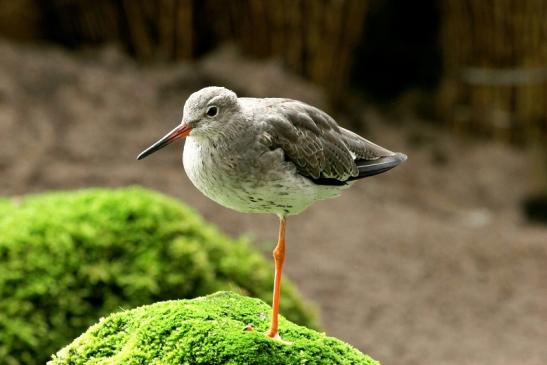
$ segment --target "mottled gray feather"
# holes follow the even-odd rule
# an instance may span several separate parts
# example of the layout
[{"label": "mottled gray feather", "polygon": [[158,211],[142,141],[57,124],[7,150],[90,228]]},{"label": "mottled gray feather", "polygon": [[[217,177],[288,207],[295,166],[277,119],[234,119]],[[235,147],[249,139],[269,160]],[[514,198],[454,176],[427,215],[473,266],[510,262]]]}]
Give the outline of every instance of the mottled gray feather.
[{"label": "mottled gray feather", "polygon": [[270,149],[280,148],[284,151],[286,159],[292,161],[296,166],[299,173],[312,179],[335,179],[339,181],[345,181],[359,176],[359,168],[355,161],[371,160],[394,155],[394,153],[371,142],[346,129],[339,127],[333,118],[324,112],[316,108],[298,101],[287,99],[266,99],[264,106],[265,110],[258,111],[255,115],[257,122],[262,124],[264,135],[260,140],[267,144]]}]

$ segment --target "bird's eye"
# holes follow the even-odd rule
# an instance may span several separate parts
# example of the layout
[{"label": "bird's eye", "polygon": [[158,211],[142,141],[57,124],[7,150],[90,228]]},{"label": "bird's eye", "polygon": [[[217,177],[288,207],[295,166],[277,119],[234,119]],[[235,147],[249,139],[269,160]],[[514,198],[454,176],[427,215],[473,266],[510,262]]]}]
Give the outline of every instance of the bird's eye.
[{"label": "bird's eye", "polygon": [[209,107],[208,107],[206,112],[207,116],[212,117],[216,116],[218,112],[218,108],[215,106],[211,106]]}]

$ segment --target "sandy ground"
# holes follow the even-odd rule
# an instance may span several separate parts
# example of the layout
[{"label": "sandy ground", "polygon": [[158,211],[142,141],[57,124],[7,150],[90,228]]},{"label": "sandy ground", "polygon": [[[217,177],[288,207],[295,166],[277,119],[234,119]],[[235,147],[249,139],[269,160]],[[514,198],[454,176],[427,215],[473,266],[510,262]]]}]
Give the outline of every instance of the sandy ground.
[{"label": "sandy ground", "polygon": [[[366,136],[381,145],[409,154],[408,163],[388,173],[359,183],[338,199],[321,202],[288,222],[288,256],[285,270],[307,296],[319,304],[326,333],[340,337],[386,364],[516,364],[547,364],[547,227],[526,224],[518,211],[518,203],[530,187],[530,164],[525,153],[500,145],[458,140],[410,118],[400,124],[371,109],[360,106],[351,112],[366,122]],[[181,168],[179,148],[172,146],[144,161],[136,162],[135,155],[179,122],[183,103],[190,92],[208,84],[235,84],[240,92],[251,94],[269,93],[273,96],[292,96],[320,102],[322,94],[305,83],[280,73],[274,64],[246,68],[217,57],[192,65],[138,66],[111,48],[74,54],[50,47],[16,46],[0,42],[0,195],[13,195],[56,189],[71,189],[89,186],[123,186],[137,183],[184,199],[230,235],[248,233],[256,237],[257,246],[268,256],[278,229],[275,216],[243,215],[220,207],[203,197],[191,184]]]}]

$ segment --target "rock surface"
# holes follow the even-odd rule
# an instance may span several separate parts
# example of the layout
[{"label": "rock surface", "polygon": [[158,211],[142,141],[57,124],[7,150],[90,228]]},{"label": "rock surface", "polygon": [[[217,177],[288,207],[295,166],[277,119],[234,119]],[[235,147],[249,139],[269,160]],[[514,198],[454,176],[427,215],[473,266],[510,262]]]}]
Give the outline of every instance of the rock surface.
[{"label": "rock surface", "polygon": [[[273,266],[270,260],[264,258],[243,239],[235,240],[222,234],[183,203],[143,188],[134,187],[119,189],[90,189],[29,195],[0,200],[0,364],[19,365],[43,364],[54,351],[67,344],[102,316],[125,309],[172,299],[193,298],[223,290],[229,290],[266,300],[272,298],[273,282]],[[289,280],[284,280],[281,313],[297,323],[313,328],[315,323],[311,305],[303,302]]]},{"label": "rock surface", "polygon": [[[211,295],[190,300],[167,301],[113,314],[103,319],[55,355],[48,365],[115,364],[242,364],[356,364],[371,365],[380,363],[341,341],[280,318],[280,331],[283,341],[272,339],[263,334],[268,329],[270,308],[262,301],[228,292],[219,292]],[[247,330],[249,323],[253,329]]]}]

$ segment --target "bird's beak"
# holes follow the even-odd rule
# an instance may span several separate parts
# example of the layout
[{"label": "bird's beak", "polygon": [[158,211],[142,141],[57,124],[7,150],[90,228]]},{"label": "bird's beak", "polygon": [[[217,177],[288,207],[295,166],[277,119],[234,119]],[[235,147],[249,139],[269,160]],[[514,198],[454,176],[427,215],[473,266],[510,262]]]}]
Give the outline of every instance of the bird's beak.
[{"label": "bird's beak", "polygon": [[138,155],[137,160],[140,160],[160,149],[175,141],[183,138],[187,136],[191,132],[192,128],[188,123],[182,122],[181,124],[168,133],[162,138],[146,149]]}]

